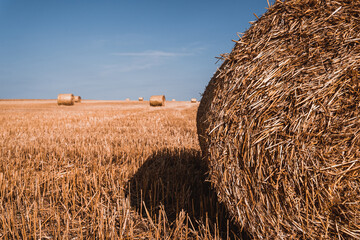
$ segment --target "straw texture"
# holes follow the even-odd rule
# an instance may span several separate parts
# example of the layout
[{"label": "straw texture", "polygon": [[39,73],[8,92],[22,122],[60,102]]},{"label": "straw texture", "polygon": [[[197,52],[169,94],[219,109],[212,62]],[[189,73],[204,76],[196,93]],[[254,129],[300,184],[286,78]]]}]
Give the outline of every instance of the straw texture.
[{"label": "straw texture", "polygon": [[150,97],[150,106],[165,106],[165,95],[154,95]]},{"label": "straw texture", "polygon": [[291,0],[283,2],[278,1],[244,33],[236,43],[231,53],[223,56],[224,62],[212,78],[203,95],[198,111],[197,120],[199,140],[204,157],[209,164],[211,181],[218,193],[219,199],[225,204],[237,223],[248,231],[254,239],[360,239],[360,48],[360,1],[340,0]]},{"label": "straw texture", "polygon": [[74,95],[72,94],[58,94],[57,103],[59,105],[74,105]]}]

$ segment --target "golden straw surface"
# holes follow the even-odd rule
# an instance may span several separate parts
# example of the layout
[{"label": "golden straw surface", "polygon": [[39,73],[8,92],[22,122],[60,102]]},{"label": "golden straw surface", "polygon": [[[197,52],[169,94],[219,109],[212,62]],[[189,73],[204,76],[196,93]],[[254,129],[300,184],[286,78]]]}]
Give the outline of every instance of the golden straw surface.
[{"label": "golden straw surface", "polygon": [[360,61],[360,1],[334,0],[291,0],[283,2],[278,1],[244,33],[236,43],[231,53],[223,55],[224,62],[212,78],[204,93],[198,112],[197,119],[199,139],[203,154],[209,165],[211,181],[218,193],[219,199],[227,205],[228,210],[240,226],[245,228],[255,239],[360,239]]}]

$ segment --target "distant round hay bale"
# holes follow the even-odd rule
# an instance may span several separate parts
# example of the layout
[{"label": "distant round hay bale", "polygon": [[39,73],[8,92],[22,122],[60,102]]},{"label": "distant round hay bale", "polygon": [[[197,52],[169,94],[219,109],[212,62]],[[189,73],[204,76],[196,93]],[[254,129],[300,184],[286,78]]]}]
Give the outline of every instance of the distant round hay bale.
[{"label": "distant round hay bale", "polygon": [[145,99],[143,97],[139,97],[138,101],[143,101]]},{"label": "distant round hay bale", "polygon": [[174,99],[172,99],[172,101],[177,101]]},{"label": "distant round hay bale", "polygon": [[74,96],[74,102],[76,103],[80,103],[81,101],[81,97],[79,96]]},{"label": "distant round hay bale", "polygon": [[197,99],[195,98],[191,98],[191,103],[196,103],[197,101]]},{"label": "distant round hay bale", "polygon": [[150,97],[150,106],[165,106],[165,95],[154,95]]},{"label": "distant round hay bale", "polygon": [[58,94],[57,103],[59,105],[74,105],[74,95],[72,94]]},{"label": "distant round hay bale", "polygon": [[125,101],[130,101],[130,98],[126,98]]},{"label": "distant round hay bale", "polygon": [[360,1],[331,0],[289,0],[284,2],[278,1],[244,33],[229,55],[224,55],[224,62],[212,78],[204,93],[198,110],[197,121],[199,140],[202,151],[210,169],[210,179],[217,191],[220,200],[224,202],[233,218],[256,239],[360,239],[360,131]]}]

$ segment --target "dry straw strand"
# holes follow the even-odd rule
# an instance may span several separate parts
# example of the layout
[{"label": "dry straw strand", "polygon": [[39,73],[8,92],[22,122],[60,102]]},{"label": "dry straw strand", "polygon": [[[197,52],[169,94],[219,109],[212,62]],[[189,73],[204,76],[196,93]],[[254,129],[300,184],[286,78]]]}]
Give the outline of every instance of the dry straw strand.
[{"label": "dry straw strand", "polygon": [[198,135],[204,158],[208,162],[210,170],[210,179],[220,198],[236,221],[250,233],[254,239],[360,239],[360,140],[359,136],[360,122],[360,1],[336,0],[290,0],[288,1],[276,1],[244,34],[236,43],[231,53],[222,56],[224,61],[207,86],[200,104],[197,117]]},{"label": "dry straw strand", "polygon": [[74,105],[74,95],[72,94],[58,94],[57,103],[59,105]]},{"label": "dry straw strand", "polygon": [[150,97],[150,106],[165,106],[165,95],[154,95]]}]

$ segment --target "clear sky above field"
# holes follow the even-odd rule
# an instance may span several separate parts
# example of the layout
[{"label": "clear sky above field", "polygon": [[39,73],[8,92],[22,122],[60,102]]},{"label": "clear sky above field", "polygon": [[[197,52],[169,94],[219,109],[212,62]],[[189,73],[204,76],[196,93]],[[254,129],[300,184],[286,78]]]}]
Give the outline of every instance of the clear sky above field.
[{"label": "clear sky above field", "polygon": [[267,0],[151,0],[60,0],[0,0],[0,98],[21,98],[56,99],[58,93],[73,93],[85,99],[137,99],[140,95],[147,99],[152,95],[165,94],[167,99],[188,100],[192,97],[199,98],[219,64],[216,57],[223,53],[230,52],[234,44],[231,40],[238,39],[237,33],[243,32],[250,27],[249,21],[255,21],[254,13],[260,16],[266,11]]}]

